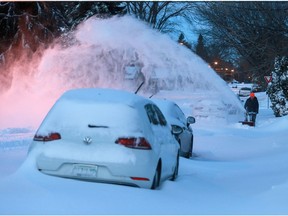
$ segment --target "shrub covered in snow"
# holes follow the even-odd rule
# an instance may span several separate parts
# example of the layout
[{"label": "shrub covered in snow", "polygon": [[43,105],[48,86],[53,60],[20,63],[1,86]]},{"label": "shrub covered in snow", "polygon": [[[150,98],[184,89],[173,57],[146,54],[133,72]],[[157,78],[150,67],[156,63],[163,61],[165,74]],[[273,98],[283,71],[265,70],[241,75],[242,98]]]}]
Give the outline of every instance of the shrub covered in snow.
[{"label": "shrub covered in snow", "polygon": [[284,56],[285,57],[277,57],[275,60],[275,64],[274,69],[272,72],[272,81],[267,90],[267,94],[268,94],[272,104],[271,107],[273,110],[275,116],[278,117],[288,115],[288,109],[287,105],[288,95],[288,57]]}]

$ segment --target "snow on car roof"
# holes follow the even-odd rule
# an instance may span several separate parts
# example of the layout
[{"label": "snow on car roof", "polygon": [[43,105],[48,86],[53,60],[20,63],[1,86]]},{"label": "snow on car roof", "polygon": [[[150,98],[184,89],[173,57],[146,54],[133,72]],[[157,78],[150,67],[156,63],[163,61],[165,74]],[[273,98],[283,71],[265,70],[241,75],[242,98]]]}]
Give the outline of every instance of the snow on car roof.
[{"label": "snow on car roof", "polygon": [[57,101],[46,116],[37,132],[39,134],[46,134],[56,130],[64,134],[68,130],[69,135],[74,127],[85,131],[89,125],[97,125],[106,126],[112,128],[122,128],[118,130],[125,134],[125,131],[139,131],[137,125],[141,122],[142,128],[146,127],[144,121],[144,115],[140,115],[141,111],[137,108],[143,107],[146,103],[153,103],[150,100],[135,94],[121,90],[102,88],[80,88],[66,91]]},{"label": "snow on car roof", "polygon": [[173,109],[173,107],[175,103],[169,100],[165,99],[152,98],[151,100],[159,106],[164,113],[170,113],[171,109]]},{"label": "snow on car roof", "polygon": [[[185,114],[183,112],[180,108],[175,102],[171,101],[172,100],[154,98],[152,100],[161,110],[165,116],[167,120],[170,124],[174,124],[178,125],[180,121],[179,116],[183,116],[184,120],[186,118]],[[179,109],[176,108],[177,105]]]}]

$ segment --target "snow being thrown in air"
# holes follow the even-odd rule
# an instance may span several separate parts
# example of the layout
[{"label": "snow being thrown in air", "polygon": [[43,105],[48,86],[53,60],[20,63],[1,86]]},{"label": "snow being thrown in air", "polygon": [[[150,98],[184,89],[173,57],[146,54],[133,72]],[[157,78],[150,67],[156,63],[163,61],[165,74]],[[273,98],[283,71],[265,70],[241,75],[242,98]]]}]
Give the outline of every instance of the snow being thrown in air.
[{"label": "snow being thrown in air", "polygon": [[[1,102],[6,106],[1,106],[0,115],[1,120],[0,128],[20,126],[21,125],[38,127],[43,118],[56,100],[64,91],[74,88],[85,88],[98,87],[122,89],[134,92],[143,81],[144,84],[138,93],[147,96],[161,97],[161,92],[165,90],[165,98],[169,98],[169,90],[178,90],[191,98],[191,104],[187,105],[187,112],[199,117],[207,118],[211,111],[209,107],[211,99],[213,103],[213,109],[222,109],[222,114],[219,118],[227,120],[229,116],[238,116],[242,111],[242,105],[224,81],[200,58],[188,49],[180,45],[167,36],[152,29],[146,24],[132,17],[126,16],[107,19],[91,18],[79,26],[77,30],[68,38],[74,38],[63,44],[58,43],[46,50],[41,59],[37,59],[30,70],[29,76],[19,73],[23,64],[15,68],[12,86],[1,98]],[[179,100],[171,95],[170,99]],[[199,114],[199,110],[205,112]]]}]

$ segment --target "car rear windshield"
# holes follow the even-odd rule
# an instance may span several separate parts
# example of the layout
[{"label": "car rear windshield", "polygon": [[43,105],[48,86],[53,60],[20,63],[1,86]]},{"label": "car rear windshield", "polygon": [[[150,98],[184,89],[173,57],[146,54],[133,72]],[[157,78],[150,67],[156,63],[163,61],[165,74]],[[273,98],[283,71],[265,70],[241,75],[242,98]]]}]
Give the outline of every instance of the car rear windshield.
[{"label": "car rear windshield", "polygon": [[125,128],[129,130],[135,130],[140,121],[141,123],[140,117],[136,109],[127,105],[123,104],[103,103],[76,103],[72,101],[63,101],[55,105],[48,114],[40,127],[40,131],[55,131],[72,128],[79,128],[77,129],[86,128]]}]

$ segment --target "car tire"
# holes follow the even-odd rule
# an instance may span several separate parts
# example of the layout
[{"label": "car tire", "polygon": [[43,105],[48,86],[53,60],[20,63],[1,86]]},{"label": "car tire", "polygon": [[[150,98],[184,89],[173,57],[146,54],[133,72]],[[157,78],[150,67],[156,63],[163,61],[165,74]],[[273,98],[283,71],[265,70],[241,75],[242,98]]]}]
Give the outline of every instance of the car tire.
[{"label": "car tire", "polygon": [[180,149],[181,154],[180,155],[185,158],[188,158],[188,153],[187,152],[183,152],[181,148],[182,148],[181,144],[181,140],[179,139],[177,139],[178,143],[179,143]]},{"label": "car tire", "polygon": [[190,152],[185,152],[183,156],[184,158],[189,159],[190,155]]},{"label": "car tire", "polygon": [[153,182],[151,188],[153,190],[157,189],[160,185],[161,171],[160,163],[158,163],[158,166],[157,166],[153,180]]},{"label": "car tire", "polygon": [[193,153],[193,146],[194,138],[192,134],[191,141],[191,149],[189,153],[189,158],[192,157]]},{"label": "car tire", "polygon": [[178,152],[176,160],[176,164],[173,175],[172,176],[171,180],[174,181],[177,179],[179,170],[179,161],[180,155],[179,157],[179,152]]}]

